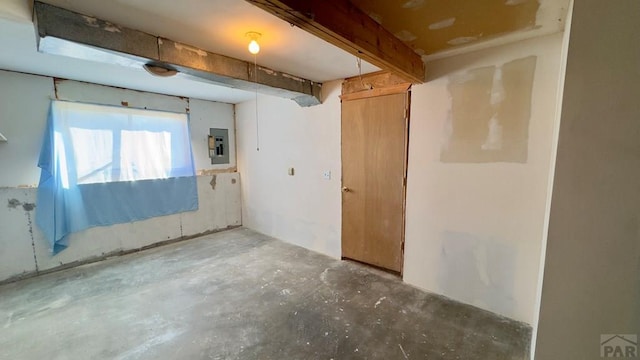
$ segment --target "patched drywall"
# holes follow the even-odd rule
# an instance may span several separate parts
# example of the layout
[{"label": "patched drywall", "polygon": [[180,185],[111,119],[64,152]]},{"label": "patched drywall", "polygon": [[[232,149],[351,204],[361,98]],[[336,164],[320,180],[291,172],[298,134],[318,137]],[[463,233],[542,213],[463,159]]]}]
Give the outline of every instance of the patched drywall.
[{"label": "patched drywall", "polygon": [[477,68],[455,74],[449,77],[448,89],[451,99],[451,107],[444,130],[440,160],[446,162],[471,163],[494,162],[510,162],[527,163],[529,123],[531,112],[531,99],[536,62],[536,56],[530,56],[525,58],[509,61],[502,65]]},{"label": "patched drywall", "polygon": [[[542,246],[555,116],[555,105],[557,100],[562,34],[557,34],[428,63],[430,78],[427,83],[412,87],[411,115],[407,188],[404,280],[418,287],[519,320],[533,324],[536,315],[535,302]],[[504,152],[505,156],[482,158],[483,152],[491,151],[498,141],[491,138],[490,122],[494,110],[491,104],[505,104],[512,98],[521,98],[523,102],[530,103],[530,114],[517,124],[526,150]],[[466,130],[475,129],[474,146],[452,153],[464,161],[450,162],[443,159],[443,135],[456,120],[455,107],[460,106],[472,117],[474,108],[483,115],[477,124],[465,124]],[[501,68],[502,86],[494,86],[497,70]],[[506,130],[503,126],[502,149],[511,135],[505,136]],[[469,135],[463,131],[453,135],[453,140]],[[517,162],[515,155],[526,155],[526,162]],[[500,118],[500,123],[505,125],[514,120]]]},{"label": "patched drywall", "polygon": [[2,234],[0,237],[0,281],[13,276],[24,273],[34,272],[38,269],[34,254],[33,222],[34,216],[33,211],[28,211],[22,207],[22,203],[31,204],[35,203],[35,198],[30,198],[29,194],[35,191],[32,189],[12,189],[0,188],[0,229],[2,229]]},{"label": "patched drywall", "polygon": [[505,270],[516,268],[519,256],[516,245],[485,235],[478,235],[467,233],[444,231],[442,238],[442,250],[443,266],[438,272],[438,279],[439,287],[450,297],[458,299],[472,297],[481,300],[476,305],[484,308],[491,307],[500,308],[505,313],[513,313],[516,306],[514,296],[515,280],[513,272]]},{"label": "patched drywall", "polygon": [[[562,34],[558,34],[430,63],[430,82],[412,87],[411,116],[408,167],[404,280],[415,286],[531,324],[535,317],[535,301],[538,279],[552,145]],[[243,225],[263,233],[336,257],[341,255],[340,126],[340,82],[332,82],[324,85],[327,98],[323,104],[310,109],[302,109],[276,98],[260,96],[258,100],[258,119],[260,127],[256,129],[256,110],[254,101],[238,104],[238,167],[242,177]],[[514,96],[526,99],[530,106],[526,136],[527,162],[444,163],[441,159],[442,134],[451,110],[450,79],[475,69],[489,68],[493,70],[484,89],[488,105],[496,69],[512,63],[515,71],[508,66],[509,78],[515,76],[514,84],[520,82],[522,74],[533,77],[521,86],[503,84]],[[484,122],[483,142],[487,139],[489,117]],[[260,151],[256,151],[256,130],[260,133]],[[331,180],[322,180],[322,174],[331,169]],[[295,176],[287,176],[287,168],[295,167]]]}]

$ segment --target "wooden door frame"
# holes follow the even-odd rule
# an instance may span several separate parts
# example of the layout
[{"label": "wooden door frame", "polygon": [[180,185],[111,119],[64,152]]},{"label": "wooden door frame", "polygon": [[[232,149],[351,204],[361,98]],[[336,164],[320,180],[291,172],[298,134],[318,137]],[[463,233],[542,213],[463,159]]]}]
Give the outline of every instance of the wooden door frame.
[{"label": "wooden door frame", "polygon": [[[345,79],[342,86],[341,102],[382,96],[396,94],[406,94],[404,115],[405,123],[403,178],[402,201],[401,247],[401,263],[399,275],[403,277],[404,265],[406,227],[406,205],[409,146],[410,113],[411,99],[411,88],[412,84],[392,73],[383,71]],[[344,167],[342,147],[342,132],[341,134],[341,173],[344,174]],[[341,176],[341,190],[345,185],[343,176]],[[341,210],[341,229],[343,224],[344,215]],[[341,192],[341,209],[343,206],[344,196]],[[389,272],[395,273],[397,272],[382,268],[379,269]],[[343,240],[341,231],[341,252]],[[370,264],[366,265],[378,268],[380,267]],[[341,116],[341,126],[343,121]],[[346,259],[342,255],[341,258]]]}]

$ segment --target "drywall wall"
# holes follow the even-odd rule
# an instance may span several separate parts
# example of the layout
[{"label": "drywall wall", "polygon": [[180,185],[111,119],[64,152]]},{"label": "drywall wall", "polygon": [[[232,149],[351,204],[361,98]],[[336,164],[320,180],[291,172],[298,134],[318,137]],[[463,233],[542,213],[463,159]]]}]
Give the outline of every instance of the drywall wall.
[{"label": "drywall wall", "polygon": [[[551,156],[562,39],[562,33],[429,63],[430,78],[427,83],[413,87],[412,98],[407,198],[404,280],[415,286],[531,324],[535,318],[535,305]],[[255,100],[237,105],[238,149],[238,168],[242,178],[243,225],[271,236],[335,257],[341,256],[340,127],[340,82],[332,82],[322,86],[326,101],[320,106],[303,109],[280,99],[264,96],[258,98],[258,130],[256,126]],[[444,162],[441,158],[444,147],[453,136],[460,135],[459,140],[464,140],[465,129],[456,128],[452,105],[455,101],[465,112],[478,103],[476,98],[465,98],[464,77],[481,68],[489,68],[492,75],[486,87],[478,90],[491,95],[496,71],[515,65],[515,71],[504,77],[503,92],[496,91],[493,100],[498,109],[507,109],[493,126],[516,124],[515,131],[494,132],[492,146],[482,147],[491,132],[493,112],[486,112],[486,119],[481,119],[485,134],[477,144],[464,144],[463,156],[454,162]],[[451,80],[458,81],[463,92],[451,95]],[[331,180],[323,180],[322,173],[327,170],[333,171]],[[474,155],[492,151],[499,153],[480,158]],[[260,136],[260,151],[256,150],[256,129]],[[513,99],[519,104],[515,110],[506,103]],[[289,167],[296,169],[294,177],[286,174]],[[493,98],[489,95],[487,107],[491,108]],[[499,143],[519,145],[498,147]],[[478,86],[472,80],[467,86]]]},{"label": "drywall wall", "polygon": [[54,97],[54,86],[51,78],[27,75],[19,73],[0,71],[0,130],[8,141],[0,143],[0,187],[25,187],[37,185],[40,176],[40,172],[37,164],[50,102]]},{"label": "drywall wall", "polygon": [[539,270],[535,308],[535,317],[532,326],[532,336],[530,350],[530,358],[535,360],[535,345],[537,341],[540,307],[541,303],[544,268],[544,264],[546,259],[546,254],[549,223],[549,217],[553,188],[553,182],[555,174],[558,140],[561,118],[561,111],[566,73],[566,69],[572,13],[574,1],[571,0],[570,3],[564,30],[561,50],[560,71],[558,82],[558,98],[556,104],[554,131],[552,138],[551,163],[551,168],[548,179],[548,187],[552,190],[547,192],[545,221],[543,231],[542,253],[541,253]]},{"label": "drywall wall", "polygon": [[[195,166],[200,175],[205,175],[223,170],[235,171],[236,167],[236,142],[234,114],[234,106],[227,104],[196,99],[190,99],[190,125],[192,148],[194,155]],[[211,160],[208,156],[208,137],[210,128],[219,128],[228,129],[229,147],[229,164],[211,164]]]},{"label": "drywall wall", "polygon": [[[235,173],[234,124],[233,105],[114,88],[72,81],[55,80],[51,78],[4,71],[0,71],[0,126],[9,141],[0,145],[0,230],[0,281],[89,260],[114,253],[136,249],[159,242],[198,234],[241,224],[239,174]],[[40,173],[37,163],[50,101],[57,95],[58,99],[92,102],[114,105],[123,105],[169,111],[185,111],[190,108],[190,128],[192,136],[194,160],[199,174],[198,179],[199,211],[171,215],[137,222],[90,229],[71,235],[69,248],[54,257],[50,254],[47,243],[34,222],[36,188]],[[210,127],[228,128],[232,144],[230,165],[210,165],[206,142]]]},{"label": "drywall wall", "polygon": [[[235,143],[234,105],[195,99],[190,99],[123,89],[68,80],[55,80],[49,77],[39,76],[0,70],[0,132],[8,138],[8,142],[0,142],[0,163],[2,167],[0,174],[0,187],[32,187],[37,185],[40,173],[37,163],[50,102],[53,99],[76,101],[118,106],[122,105],[166,111],[183,112],[188,108],[190,113],[189,119],[194,160],[196,169],[200,175],[208,175],[216,170],[234,170],[236,166]],[[210,128],[229,128],[230,148],[230,163],[226,165],[212,165],[208,157],[207,140]]]},{"label": "drywall wall", "polygon": [[428,63],[430,78],[427,83],[412,87],[412,97],[408,171],[404,280],[412,285],[531,324],[535,318],[535,304],[550,166],[562,38],[562,33]]},{"label": "drywall wall", "polygon": [[[333,257],[340,257],[341,210],[340,119],[340,101],[341,81],[323,83],[323,104],[303,109],[291,101],[268,96],[258,96],[258,128],[256,128],[256,101],[250,101],[236,105],[237,119],[238,167],[242,180],[242,207],[243,225],[255,230]],[[325,171],[331,172],[329,181],[322,178]],[[287,175],[289,168],[294,168],[294,176]]]},{"label": "drywall wall", "polygon": [[[601,359],[601,341],[616,335],[640,336],[640,143],[640,103],[637,98],[640,92],[640,3],[635,0],[600,1],[596,0],[576,0],[572,15],[557,155],[549,224],[535,359]],[[634,346],[618,338],[618,343]]]},{"label": "drywall wall", "polygon": [[[142,248],[159,242],[192,236],[241,224],[239,173],[224,173],[211,176],[198,176],[198,188],[199,210],[153,218],[141,221],[93,228],[70,235],[68,248],[53,257],[47,242],[34,220],[37,188],[0,188],[0,228],[3,232],[0,236],[0,281],[17,278],[63,266],[73,265],[130,250]],[[212,176],[216,176],[216,186],[214,190],[211,185]]]},{"label": "drywall wall", "polygon": [[531,116],[531,105],[533,81],[537,59],[535,55],[506,62],[499,66],[487,66],[450,75],[448,89],[451,99],[451,110],[446,126],[446,135],[444,139],[440,158],[442,162],[468,163],[485,162],[514,162],[527,163],[529,120]]}]

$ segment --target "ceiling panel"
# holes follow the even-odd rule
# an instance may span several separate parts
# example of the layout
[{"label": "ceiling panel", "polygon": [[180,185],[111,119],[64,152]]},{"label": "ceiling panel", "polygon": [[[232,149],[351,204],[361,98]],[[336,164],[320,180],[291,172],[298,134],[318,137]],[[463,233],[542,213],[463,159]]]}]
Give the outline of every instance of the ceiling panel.
[{"label": "ceiling panel", "polygon": [[[257,57],[258,64],[315,81],[322,82],[354,76],[360,72],[355,57],[330,44],[287,23],[242,0],[43,0],[50,4],[110,21],[117,24],[191,45],[213,52],[249,61],[254,60],[247,50],[248,39],[245,35],[249,30],[263,33],[260,41],[262,50]],[[398,37],[404,40],[427,60],[475,50],[535,36],[550,34],[563,30],[569,0],[351,0]],[[37,53],[34,28],[31,22],[30,0],[0,0],[0,69],[19,71],[66,78],[128,88],[182,95],[229,102],[241,102],[251,97],[251,93],[182,78],[162,79],[151,77],[143,69],[134,69]],[[363,61],[361,73],[368,73],[379,69]]]},{"label": "ceiling panel", "polygon": [[568,6],[567,0],[438,0],[404,0],[400,1],[378,0],[351,0],[357,6],[401,40],[410,46],[420,55],[431,55],[474,43],[492,39],[508,34],[530,30],[541,30],[543,26],[548,33],[561,31]]}]

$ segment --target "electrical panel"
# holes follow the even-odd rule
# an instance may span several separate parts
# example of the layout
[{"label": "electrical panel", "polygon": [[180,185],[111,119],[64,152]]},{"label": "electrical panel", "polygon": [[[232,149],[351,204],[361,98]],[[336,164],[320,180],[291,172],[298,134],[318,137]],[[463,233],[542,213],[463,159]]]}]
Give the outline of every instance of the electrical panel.
[{"label": "electrical panel", "polygon": [[208,136],[208,144],[209,156],[211,159],[211,164],[229,164],[229,152],[230,148],[229,144],[228,129],[224,129],[210,128],[210,132]]}]

